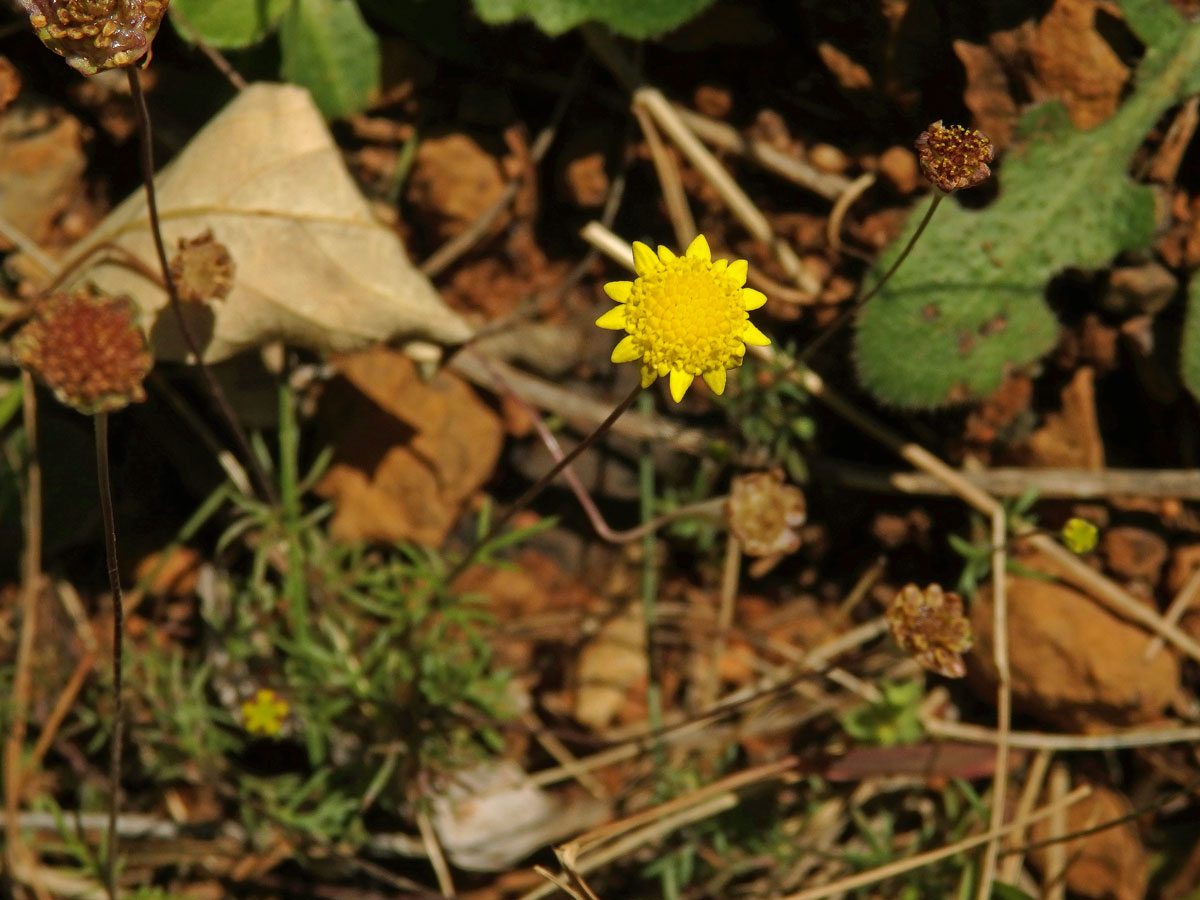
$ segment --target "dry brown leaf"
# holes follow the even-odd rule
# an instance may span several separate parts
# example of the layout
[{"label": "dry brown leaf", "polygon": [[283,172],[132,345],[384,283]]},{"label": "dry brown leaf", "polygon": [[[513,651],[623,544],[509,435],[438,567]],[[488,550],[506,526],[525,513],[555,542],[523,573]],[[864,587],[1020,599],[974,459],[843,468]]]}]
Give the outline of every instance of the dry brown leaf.
[{"label": "dry brown leaf", "polygon": [[331,534],[338,540],[414,541],[424,546],[441,546],[469,498],[492,474],[504,439],[499,419],[461,378],[443,369],[427,382],[421,380],[414,364],[401,354],[379,347],[336,360],[341,377],[329,383],[318,416],[336,453],[329,469],[316,487],[317,494],[334,499],[337,509],[330,523]]},{"label": "dry brown leaf", "polygon": [[[469,339],[472,329],[443,302],[428,280],[412,266],[395,234],[375,220],[347,170],[323,120],[305,90],[291,86],[257,84],[244,91],[216,116],[157,178],[159,205],[167,248],[209,230],[232,254],[238,276],[231,292],[219,305],[187,309],[207,361],[213,363],[276,338],[323,353],[357,349],[379,341],[411,337],[452,345]],[[159,359],[183,359],[187,354],[163,289],[101,246],[110,240],[134,256],[151,272],[158,272],[142,191],[137,191],[114,211],[72,254],[72,260],[87,259],[73,275],[73,283],[92,281],[110,293],[132,295],[141,307]]]},{"label": "dry brown leaf", "polygon": [[631,602],[618,616],[606,622],[580,653],[576,669],[577,690],[573,713],[577,721],[586,726],[598,730],[608,727],[630,698],[631,692],[644,682],[648,672],[645,648],[645,630],[640,602]]}]

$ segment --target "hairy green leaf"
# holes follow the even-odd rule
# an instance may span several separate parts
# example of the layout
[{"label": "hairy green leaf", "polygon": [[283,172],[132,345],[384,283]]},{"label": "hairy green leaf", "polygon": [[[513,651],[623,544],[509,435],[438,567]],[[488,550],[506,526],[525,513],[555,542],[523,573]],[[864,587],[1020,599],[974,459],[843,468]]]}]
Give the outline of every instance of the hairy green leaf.
[{"label": "hairy green leaf", "polygon": [[[1160,17],[1145,13],[1139,21],[1158,43],[1148,48],[1136,74],[1136,90],[1109,121],[1087,132],[1074,129],[1058,103],[1035,108],[1024,118],[1018,140],[1002,163],[999,198],[983,211],[967,211],[951,199],[944,201],[908,259],[861,313],[856,340],[858,367],[863,384],[885,402],[912,408],[932,408],[984,396],[999,386],[1007,369],[1029,365],[1052,347],[1058,324],[1043,298],[1049,279],[1066,268],[1104,266],[1119,252],[1148,246],[1154,230],[1154,197],[1151,188],[1133,183],[1126,173],[1133,154],[1161,114],[1187,93],[1200,65],[1200,26],[1163,30]],[[923,212],[921,208],[875,269],[876,279],[897,256]],[[1140,9],[1144,0],[1127,0]]]},{"label": "hairy green leaf", "polygon": [[377,38],[367,25],[353,0],[296,0],[281,21],[280,36],[282,56],[281,73],[285,79],[307,88],[321,111],[330,118],[346,115],[363,109],[378,89],[380,76],[380,50]]},{"label": "hairy green leaf", "polygon": [[586,22],[600,22],[629,37],[644,38],[656,36],[681,25],[709,6],[714,0],[474,0],[477,12],[484,21],[495,24],[510,22],[523,17],[531,18],[540,29],[552,35],[557,35]]}]

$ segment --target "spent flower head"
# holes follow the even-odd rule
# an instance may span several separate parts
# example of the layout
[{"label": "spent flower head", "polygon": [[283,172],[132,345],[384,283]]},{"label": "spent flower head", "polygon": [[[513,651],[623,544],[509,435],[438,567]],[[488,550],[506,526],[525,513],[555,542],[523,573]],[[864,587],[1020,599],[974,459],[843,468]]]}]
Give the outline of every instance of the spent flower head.
[{"label": "spent flower head", "polygon": [[884,614],[896,643],[925,668],[951,678],[964,677],[966,670],[961,654],[969,650],[973,643],[973,636],[970,624],[964,614],[962,601],[957,593],[943,591],[938,584],[931,584],[923,590],[914,584],[909,584],[899,591]]},{"label": "spent flower head", "polygon": [[211,229],[193,238],[180,238],[178,254],[170,262],[170,271],[181,301],[202,303],[208,300],[225,299],[233,286],[236,268],[231,254],[225,245],[215,239]]},{"label": "spent flower head", "polygon": [[747,261],[713,260],[705,237],[698,234],[681,258],[662,245],[656,253],[644,243],[633,242],[633,258],[637,279],[607,283],[604,291],[619,304],[599,318],[596,324],[603,328],[628,332],[611,353],[614,363],[641,361],[641,386],[647,387],[658,377],[669,377],[671,396],[679,403],[696,376],[701,376],[713,392],[720,395],[725,389],[727,371],[741,365],[747,344],[766,346],[771,341],[749,321],[748,311],[761,307],[767,299],[761,292],[745,286],[748,268]]},{"label": "spent flower head", "polygon": [[801,539],[798,529],[806,521],[806,502],[804,494],[795,486],[784,483],[782,473],[774,471],[747,474],[733,479],[729,498],[726,505],[726,512],[731,529],[748,555],[765,557],[792,553],[800,547]]},{"label": "spent flower head", "polygon": [[256,690],[254,697],[242,703],[242,712],[244,727],[249,733],[274,736],[279,734],[290,709],[289,704],[276,691],[266,688]]},{"label": "spent flower head", "polygon": [[20,0],[38,37],[48,48],[64,57],[69,65],[85,75],[91,75],[100,70],[132,65],[146,55],[164,17],[169,0]]},{"label": "spent flower head", "polygon": [[85,414],[114,411],[145,399],[143,382],[153,366],[153,359],[145,335],[139,326],[136,306],[128,296],[111,297],[88,287],[74,291],[52,294],[39,301],[30,320],[13,339],[13,354],[18,364],[27,369],[52,389],[59,401]]},{"label": "spent flower head", "polygon": [[939,120],[929,126],[915,141],[920,167],[926,178],[944,193],[976,186],[992,175],[989,166],[994,157],[994,147],[989,139],[981,132],[958,125],[946,126]]}]

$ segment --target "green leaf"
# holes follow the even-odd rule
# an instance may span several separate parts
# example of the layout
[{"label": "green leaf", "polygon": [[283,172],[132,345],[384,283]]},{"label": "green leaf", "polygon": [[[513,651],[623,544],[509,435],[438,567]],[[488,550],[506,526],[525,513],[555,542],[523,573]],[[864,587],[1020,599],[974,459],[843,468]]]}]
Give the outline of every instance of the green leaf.
[{"label": "green leaf", "polygon": [[[1148,50],[1137,72],[1137,89],[1109,121],[1087,132],[1072,128],[1058,104],[1033,109],[1022,124],[1020,139],[1004,159],[999,197],[983,211],[968,211],[950,199],[943,201],[923,235],[895,275],[861,312],[856,341],[859,374],[865,386],[885,402],[912,408],[934,408],[983,396],[998,388],[1007,369],[1029,365],[1052,347],[1059,326],[1043,297],[1048,281],[1067,267],[1102,267],[1120,252],[1149,246],[1154,229],[1154,197],[1151,188],[1133,183],[1126,175],[1132,156],[1161,114],[1187,93],[1188,82],[1200,66],[1200,25],[1162,35],[1160,44]],[[907,230],[878,262],[875,278],[895,259],[922,215],[924,208],[911,218]]]},{"label": "green leaf", "polygon": [[1181,353],[1181,373],[1184,384],[1195,396],[1200,397],[1200,275],[1193,275],[1188,288],[1187,311],[1183,331]]},{"label": "green leaf", "polygon": [[281,21],[280,36],[282,56],[281,73],[285,79],[309,89],[318,108],[328,117],[335,118],[364,109],[380,86],[380,50],[376,36],[367,25],[353,0],[296,0]]},{"label": "green leaf", "polygon": [[[249,46],[263,40],[278,23],[293,0],[173,0],[170,11],[181,15],[203,41],[215,47],[233,49]],[[186,37],[190,37],[190,31],[177,28]]]},{"label": "green leaf", "polygon": [[714,0],[474,0],[477,12],[484,21],[494,24],[507,23],[523,17],[531,18],[539,28],[551,35],[557,35],[586,22],[599,22],[626,36],[637,38],[649,38],[678,27],[709,6]]}]

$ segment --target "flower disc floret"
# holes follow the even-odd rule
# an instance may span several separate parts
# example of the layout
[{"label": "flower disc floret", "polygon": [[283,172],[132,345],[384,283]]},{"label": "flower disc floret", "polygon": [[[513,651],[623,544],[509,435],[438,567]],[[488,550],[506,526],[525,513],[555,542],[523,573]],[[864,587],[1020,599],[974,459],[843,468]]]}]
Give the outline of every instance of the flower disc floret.
[{"label": "flower disc floret", "polygon": [[600,327],[628,332],[611,353],[613,363],[641,361],[641,380],[644,388],[660,377],[669,377],[672,397],[679,403],[696,376],[701,376],[716,395],[724,391],[727,371],[741,365],[748,344],[765,346],[771,341],[749,321],[748,311],[762,306],[766,299],[760,291],[744,287],[748,269],[746,261],[712,260],[707,240],[701,235],[696,237],[681,258],[662,245],[656,254],[647,244],[633,243],[633,260],[638,277],[632,282],[622,281],[605,284],[605,293],[619,304],[596,320]]}]

